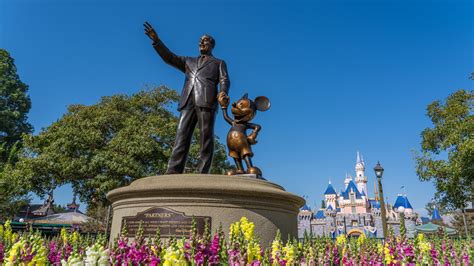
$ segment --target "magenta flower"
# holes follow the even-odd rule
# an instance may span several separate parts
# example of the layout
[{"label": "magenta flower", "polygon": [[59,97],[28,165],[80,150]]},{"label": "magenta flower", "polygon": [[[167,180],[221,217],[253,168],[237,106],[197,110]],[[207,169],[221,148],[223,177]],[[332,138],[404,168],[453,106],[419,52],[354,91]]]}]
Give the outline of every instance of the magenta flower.
[{"label": "magenta flower", "polygon": [[57,245],[55,241],[51,241],[49,244],[49,251],[48,258],[49,262],[53,265],[61,265],[61,253],[58,249]]},{"label": "magenta flower", "polygon": [[4,247],[3,243],[0,242],[0,264],[3,263],[4,259]]},{"label": "magenta flower", "polygon": [[219,254],[221,249],[220,244],[220,239],[218,234],[216,234],[213,239],[211,244],[209,258],[209,264],[211,265],[215,265],[219,264]]}]

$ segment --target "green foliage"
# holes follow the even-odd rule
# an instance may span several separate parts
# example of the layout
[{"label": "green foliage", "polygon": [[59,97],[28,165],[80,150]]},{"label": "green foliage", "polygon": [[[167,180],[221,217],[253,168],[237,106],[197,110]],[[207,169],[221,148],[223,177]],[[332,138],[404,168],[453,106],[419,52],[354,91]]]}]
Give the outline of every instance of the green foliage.
[{"label": "green foliage", "polygon": [[473,191],[474,169],[474,91],[459,90],[449,96],[444,103],[440,101],[436,101],[427,106],[427,114],[434,126],[433,128],[426,128],[422,133],[421,153],[416,153],[416,170],[421,181],[434,181],[437,191],[435,197],[448,210],[462,209],[468,201],[472,201]]},{"label": "green foliage", "polygon": [[28,193],[31,187],[28,181],[20,177],[8,174],[14,171],[15,163],[21,155],[22,157],[23,149],[19,149],[20,145],[17,141],[6,153],[6,160],[0,164],[0,220],[11,219],[16,212],[22,207],[28,204],[30,200]]},{"label": "green foliage", "polygon": [[[62,184],[71,183],[83,202],[91,206],[106,204],[105,194],[116,187],[124,186],[137,179],[146,176],[164,173],[174,142],[178,119],[169,109],[171,105],[177,101],[179,95],[173,90],[162,86],[154,89],[143,90],[131,96],[123,95],[116,95],[102,98],[99,103],[90,106],[80,105],[71,105],[65,115],[48,127],[44,129],[36,136],[30,136],[25,139],[25,147],[29,153],[18,162],[13,175],[21,176],[31,182],[33,191],[41,195]],[[216,142],[216,153],[213,172],[222,172],[227,165],[225,151],[221,143]],[[190,153],[190,162],[197,161],[198,153]],[[195,137],[191,149],[196,150],[197,141]]]},{"label": "green foliage", "polygon": [[27,94],[28,86],[21,81],[17,73],[17,70],[13,59],[6,50],[0,48],[0,161],[3,162],[7,160],[10,153],[10,149],[20,140],[23,134],[32,132],[32,127],[27,121],[27,114],[31,107],[31,102],[29,97]]},{"label": "green foliage", "polygon": [[27,94],[28,86],[21,81],[17,73],[17,70],[13,59],[6,50],[0,48],[0,219],[4,219],[11,218],[15,212],[29,201],[27,196],[29,185],[23,180],[9,175],[15,164],[23,152],[21,140],[23,134],[32,132],[32,127],[27,121],[27,115],[31,106],[30,98]]}]

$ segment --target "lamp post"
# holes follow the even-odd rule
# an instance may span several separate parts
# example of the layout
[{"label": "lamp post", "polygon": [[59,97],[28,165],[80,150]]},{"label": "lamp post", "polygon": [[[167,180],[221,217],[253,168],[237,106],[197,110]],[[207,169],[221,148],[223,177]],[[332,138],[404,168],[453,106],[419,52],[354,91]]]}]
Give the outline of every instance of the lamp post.
[{"label": "lamp post", "polygon": [[337,233],[335,232],[337,232],[337,228],[336,215],[337,214],[336,210],[333,210],[329,212],[330,217],[334,218],[333,219],[333,223],[334,233],[333,233],[334,235],[330,237],[334,239]]},{"label": "lamp post", "polygon": [[387,229],[386,212],[384,200],[382,185],[381,180],[384,170],[380,164],[379,161],[375,167],[374,166],[374,171],[377,178],[378,183],[379,195],[380,199],[381,215],[382,220],[383,234],[385,240],[387,237]]},{"label": "lamp post", "polygon": [[399,206],[397,210],[399,212],[400,218],[399,216],[400,222],[400,234],[403,239],[406,237],[405,217],[404,213],[405,209],[405,207],[401,206]]}]

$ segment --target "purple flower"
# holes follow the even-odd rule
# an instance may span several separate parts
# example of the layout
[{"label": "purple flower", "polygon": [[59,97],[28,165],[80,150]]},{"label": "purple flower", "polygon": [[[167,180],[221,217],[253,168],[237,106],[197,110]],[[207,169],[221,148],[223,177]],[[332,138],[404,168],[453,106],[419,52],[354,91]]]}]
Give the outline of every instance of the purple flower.
[{"label": "purple flower", "polygon": [[150,260],[150,266],[157,266],[161,261],[159,260],[161,259],[154,256],[152,256]]},{"label": "purple flower", "polygon": [[61,263],[61,253],[58,249],[57,247],[57,243],[55,241],[51,241],[49,244],[49,251],[48,258],[49,262],[53,265],[60,265]]},{"label": "purple flower", "polygon": [[340,259],[338,249],[336,245],[334,245],[333,248],[333,264],[335,265],[339,265],[340,263]]},{"label": "purple flower", "polygon": [[255,260],[249,265],[252,266],[260,266],[261,264],[261,262],[257,260]]},{"label": "purple flower", "polygon": [[438,250],[437,252],[436,248],[434,244],[432,244],[432,247],[430,251],[430,254],[432,258],[434,264],[437,265],[439,264],[438,255]]},{"label": "purple flower", "polygon": [[4,247],[3,243],[0,242],[0,264],[2,264],[4,260]]},{"label": "purple flower", "polygon": [[210,265],[219,264],[219,253],[221,249],[220,246],[220,239],[218,234],[216,234],[213,239],[211,244],[209,258],[209,263]]}]

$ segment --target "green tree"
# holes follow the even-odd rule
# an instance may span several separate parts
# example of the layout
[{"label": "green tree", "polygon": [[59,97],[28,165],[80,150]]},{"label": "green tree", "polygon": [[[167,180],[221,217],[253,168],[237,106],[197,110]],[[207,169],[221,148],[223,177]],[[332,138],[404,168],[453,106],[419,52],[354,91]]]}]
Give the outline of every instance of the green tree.
[{"label": "green tree", "polygon": [[17,70],[13,59],[6,50],[0,48],[0,162],[3,163],[8,160],[8,156],[11,155],[10,150],[15,144],[21,140],[23,134],[32,132],[32,127],[27,121],[27,115],[31,107],[31,102],[27,92],[29,87],[21,81],[17,73]]},{"label": "green tree", "polygon": [[416,162],[416,171],[421,181],[434,181],[435,186],[437,191],[435,197],[437,201],[449,211],[459,210],[464,211],[466,203],[473,200],[474,160],[474,91],[458,90],[449,96],[445,102],[435,101],[427,106],[427,115],[431,120],[434,126],[433,128],[427,128],[422,132],[421,153],[415,154]]},{"label": "green tree", "polygon": [[14,214],[18,212],[20,208],[28,204],[30,200],[28,193],[31,187],[27,180],[8,174],[14,171],[15,163],[24,149],[19,148],[20,145],[18,141],[8,152],[7,160],[1,164],[0,173],[0,221],[12,218]]},{"label": "green tree", "polygon": [[[24,140],[28,155],[19,160],[13,176],[20,176],[30,181],[33,191],[41,196],[52,189],[63,184],[71,183],[81,200],[92,207],[106,203],[105,193],[115,188],[126,185],[139,178],[165,172],[174,141],[178,119],[170,110],[170,105],[177,101],[179,95],[173,90],[162,86],[157,88],[141,91],[133,95],[116,95],[102,98],[99,103],[90,106],[78,105],[71,105],[65,115],[35,136],[30,136]],[[216,158],[212,172],[223,173],[228,166],[223,145],[216,141]],[[188,168],[192,170],[198,154],[191,152]],[[196,150],[196,139],[194,139],[191,150]]]},{"label": "green tree", "polygon": [[28,89],[27,85],[21,81],[18,75],[14,60],[6,50],[0,48],[0,219],[4,219],[11,218],[15,212],[29,201],[28,195],[28,185],[22,180],[9,175],[18,159],[23,153],[21,138],[23,134],[32,133],[32,127],[27,121],[27,115],[31,107],[31,102],[27,93]]}]

